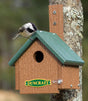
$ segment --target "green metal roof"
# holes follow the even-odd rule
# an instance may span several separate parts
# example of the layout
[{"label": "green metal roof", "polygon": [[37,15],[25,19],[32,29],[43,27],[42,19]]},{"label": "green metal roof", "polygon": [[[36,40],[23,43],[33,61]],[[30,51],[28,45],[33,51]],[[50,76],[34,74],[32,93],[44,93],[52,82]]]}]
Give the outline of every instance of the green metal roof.
[{"label": "green metal roof", "polygon": [[39,30],[35,32],[26,42],[12,58],[9,62],[10,67],[11,66],[14,66],[15,63],[25,51],[29,48],[36,38],[40,40],[51,52],[52,53],[53,53],[60,62],[65,65],[83,65],[84,63],[84,62],[71,48],[61,39],[60,38],[57,34],[44,31],[39,31]]}]

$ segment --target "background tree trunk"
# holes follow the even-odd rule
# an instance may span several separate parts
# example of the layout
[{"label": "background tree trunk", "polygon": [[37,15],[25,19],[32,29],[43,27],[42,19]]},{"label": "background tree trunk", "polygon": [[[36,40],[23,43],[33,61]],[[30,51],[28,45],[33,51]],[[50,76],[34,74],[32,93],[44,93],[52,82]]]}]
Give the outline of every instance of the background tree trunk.
[{"label": "background tree trunk", "polygon": [[[81,44],[83,36],[82,37],[83,27],[83,10],[82,5],[80,0],[49,0],[49,4],[51,5],[56,4],[63,4],[64,8],[63,6],[64,20],[64,40],[76,53],[80,56],[82,56],[82,44]],[[51,95],[51,101],[82,101],[82,67],[78,67],[80,68],[79,74],[80,80],[80,90],[62,90],[61,89],[60,94],[55,94]]]}]

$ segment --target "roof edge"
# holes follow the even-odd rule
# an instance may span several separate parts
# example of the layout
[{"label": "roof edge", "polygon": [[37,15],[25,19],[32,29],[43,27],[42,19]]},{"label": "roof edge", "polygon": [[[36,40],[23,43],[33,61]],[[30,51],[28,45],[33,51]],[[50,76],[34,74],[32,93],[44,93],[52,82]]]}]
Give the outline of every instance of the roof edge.
[{"label": "roof edge", "polygon": [[[78,62],[74,61],[70,62],[72,61],[69,62],[69,60],[65,61],[64,64],[65,65],[69,65],[76,66],[83,66],[84,64],[84,62],[81,58],[81,62],[76,61]],[[78,64],[79,64],[80,65],[78,65]]]}]

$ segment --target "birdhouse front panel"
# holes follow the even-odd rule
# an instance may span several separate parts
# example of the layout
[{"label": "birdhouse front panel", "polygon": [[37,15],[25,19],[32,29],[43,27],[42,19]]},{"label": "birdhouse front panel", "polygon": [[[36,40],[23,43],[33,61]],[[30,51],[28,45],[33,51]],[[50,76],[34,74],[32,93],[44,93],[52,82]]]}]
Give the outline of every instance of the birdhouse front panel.
[{"label": "birdhouse front panel", "polygon": [[[48,49],[38,40],[36,40],[26,51],[15,64],[16,72],[16,89],[20,90],[21,95],[22,94],[26,94],[41,93],[56,93],[60,92],[58,90],[58,84],[53,84],[52,82],[56,80],[58,80],[58,73],[59,69],[57,65],[58,65],[58,61]],[[39,85],[34,85],[37,84],[38,84],[39,82]],[[44,83],[46,83],[47,81],[47,84]],[[40,86],[43,85],[45,86]],[[30,81],[30,85],[29,83]],[[45,79],[45,82],[44,81]],[[27,83],[29,84],[26,84]]]}]

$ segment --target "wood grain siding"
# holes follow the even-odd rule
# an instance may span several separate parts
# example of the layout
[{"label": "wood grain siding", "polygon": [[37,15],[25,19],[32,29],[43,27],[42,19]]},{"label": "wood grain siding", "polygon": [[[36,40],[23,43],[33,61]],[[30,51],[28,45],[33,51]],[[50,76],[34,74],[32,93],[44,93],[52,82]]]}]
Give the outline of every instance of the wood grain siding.
[{"label": "wood grain siding", "polygon": [[[36,40],[24,54],[20,57],[19,62],[19,70],[20,74],[19,72],[20,77],[18,77],[18,79],[15,79],[21,82],[19,82],[20,86],[21,87],[17,87],[20,88],[20,93],[23,94],[30,94],[45,93],[59,93],[58,88],[58,84],[53,84],[53,83],[50,85],[42,87],[31,87],[25,86],[25,81],[28,80],[35,79],[37,78],[49,80],[53,81],[54,80],[58,80],[59,76],[58,78],[59,75],[58,74],[59,69],[58,66],[58,61],[49,50],[48,52],[47,48],[38,40]],[[40,51],[44,54],[44,58],[42,62],[38,63],[35,59],[34,56],[33,56],[36,51]],[[18,80],[19,78],[20,80]]]},{"label": "wood grain siding", "polygon": [[[64,40],[63,31],[63,5],[49,5],[49,24],[50,32],[55,33],[63,40]],[[57,12],[56,13],[56,14],[53,13]],[[56,23],[56,25],[53,24]]]}]

